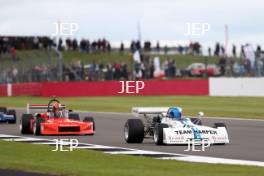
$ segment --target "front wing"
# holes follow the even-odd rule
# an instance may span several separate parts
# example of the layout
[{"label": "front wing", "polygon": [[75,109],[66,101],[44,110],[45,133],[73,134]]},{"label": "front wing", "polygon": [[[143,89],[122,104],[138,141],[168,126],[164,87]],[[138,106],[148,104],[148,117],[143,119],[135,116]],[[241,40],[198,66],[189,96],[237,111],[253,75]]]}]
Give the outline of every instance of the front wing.
[{"label": "front wing", "polygon": [[86,122],[88,123],[84,123],[77,125],[67,125],[59,124],[59,125],[55,123],[56,124],[46,123],[41,123],[41,134],[44,135],[91,135],[95,133],[94,129],[93,128],[93,123],[91,122]]},{"label": "front wing", "polygon": [[163,143],[166,144],[188,144],[193,140],[203,143],[218,144],[224,144],[229,143],[229,140],[227,131],[225,127],[219,127],[217,128],[203,128],[199,129],[185,128],[164,128],[163,131]]}]

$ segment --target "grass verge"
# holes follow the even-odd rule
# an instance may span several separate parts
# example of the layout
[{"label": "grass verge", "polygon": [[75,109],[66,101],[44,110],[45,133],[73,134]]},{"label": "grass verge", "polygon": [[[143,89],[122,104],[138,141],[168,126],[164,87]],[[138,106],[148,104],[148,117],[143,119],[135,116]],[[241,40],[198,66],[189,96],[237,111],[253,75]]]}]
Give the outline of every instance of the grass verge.
[{"label": "grass verge", "polygon": [[[44,64],[53,64],[53,65],[57,64],[57,55],[53,52],[48,52],[45,50],[17,50],[17,54],[20,59],[20,62],[12,62],[10,57],[6,56],[2,56],[2,58],[0,58],[1,62],[0,68],[4,69],[14,66],[18,68],[27,70],[31,68],[35,65]],[[131,71],[131,66],[133,62],[132,55],[133,54],[127,53],[122,54],[118,53],[93,53],[87,54],[89,53],[83,53],[76,51],[63,51],[63,61],[66,65],[79,60],[84,64],[92,63],[94,62],[100,64],[105,64],[112,63],[110,64],[119,63],[126,63]],[[184,68],[192,63],[199,62],[203,63],[207,60],[207,62],[211,64],[215,64],[219,62],[219,57],[212,57],[207,59],[206,57],[202,56],[182,55],[171,55],[170,58],[175,60],[177,68]],[[162,63],[168,56],[163,55],[159,55]]]},{"label": "grass verge", "polygon": [[264,168],[247,166],[214,164],[206,164],[182,162],[169,160],[160,160],[143,157],[139,157],[119,155],[112,155],[90,150],[75,150],[71,152],[53,152],[51,147],[43,145],[37,145],[13,142],[0,141],[0,157],[1,161],[0,168],[7,169],[12,169],[37,172],[73,176],[85,176],[89,175],[98,176],[104,175],[113,176],[131,176],[136,175],[153,176],[157,175],[158,176],[162,175],[167,176],[173,175],[174,176],[185,176],[189,175],[202,176],[250,176],[248,175],[260,176],[264,176]]}]

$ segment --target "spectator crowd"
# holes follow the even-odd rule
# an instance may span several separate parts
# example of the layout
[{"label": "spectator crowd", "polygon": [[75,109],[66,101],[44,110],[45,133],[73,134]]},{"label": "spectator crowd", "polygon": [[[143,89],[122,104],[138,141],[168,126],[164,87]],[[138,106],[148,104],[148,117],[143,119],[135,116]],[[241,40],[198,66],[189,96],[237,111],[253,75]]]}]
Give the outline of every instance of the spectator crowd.
[{"label": "spectator crowd", "polygon": [[[129,48],[126,48],[122,41],[119,48],[113,48],[110,42],[104,38],[95,40],[82,39],[79,41],[76,39],[71,39],[69,38],[64,41],[61,39],[56,40],[49,37],[16,37],[0,36],[0,63],[3,56],[8,55],[14,63],[19,63],[20,58],[17,54],[17,50],[35,50],[55,48],[59,51],[76,51],[84,53],[94,53],[127,52],[131,52],[134,56],[136,52],[137,54],[136,58],[133,58],[133,65],[127,65],[130,63],[111,63],[111,61],[105,64],[96,62],[85,64],[78,60],[68,64],[63,64],[62,69],[62,75],[59,75],[59,69],[58,65],[46,64],[38,64],[29,69],[19,70],[15,64],[9,68],[3,68],[0,72],[0,83],[11,82],[28,82],[51,81],[62,80],[66,81],[83,80],[91,81],[104,80],[118,80],[141,79],[152,79],[161,76],[164,78],[169,79],[185,75],[181,75],[183,68],[178,68],[175,60],[171,58],[170,52],[173,50],[174,54],[185,55],[187,54],[197,56],[203,55],[202,50],[202,45],[197,42],[192,42],[187,46],[181,46],[169,47],[165,45],[162,49],[158,41],[154,47],[150,41],[141,42],[139,41],[131,41]],[[264,76],[264,55],[259,45],[256,50],[252,51],[254,56],[254,61],[249,56],[250,48],[248,44],[241,46],[239,53],[235,45],[232,46],[232,56],[227,57],[225,47],[217,42],[213,50],[210,46],[208,49],[208,59],[214,56],[220,57],[217,67],[220,69],[220,76]],[[161,54],[165,55],[165,59],[158,60],[163,63],[157,65],[154,61],[155,56]],[[155,73],[158,66],[163,72],[157,75]]]}]

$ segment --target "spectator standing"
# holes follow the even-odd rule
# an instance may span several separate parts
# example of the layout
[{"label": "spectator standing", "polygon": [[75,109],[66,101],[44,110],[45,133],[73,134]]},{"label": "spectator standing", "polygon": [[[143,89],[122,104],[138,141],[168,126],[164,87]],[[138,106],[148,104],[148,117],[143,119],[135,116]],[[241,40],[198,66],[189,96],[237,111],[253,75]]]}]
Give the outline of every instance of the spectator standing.
[{"label": "spectator standing", "polygon": [[215,48],[214,54],[215,56],[219,56],[220,50],[220,44],[218,43],[216,43]]},{"label": "spectator standing", "polygon": [[109,52],[110,54],[111,50],[111,46],[110,42],[107,42],[106,49],[107,47],[107,52]]},{"label": "spectator standing", "polygon": [[245,58],[244,46],[242,44],[241,46],[240,57],[243,58]]},{"label": "spectator standing", "polygon": [[73,50],[76,51],[78,47],[78,44],[76,39],[74,39],[72,43]]},{"label": "spectator standing", "polygon": [[160,46],[159,41],[157,41],[156,48],[156,49],[159,54],[160,50]]},{"label": "spectator standing", "polygon": [[237,56],[236,51],[236,47],[233,43],[232,52],[233,58],[236,58]]},{"label": "spectator standing", "polygon": [[221,57],[219,61],[220,72],[221,76],[224,76],[226,71],[225,68],[226,70],[226,61],[225,57]]},{"label": "spectator standing", "polygon": [[211,57],[211,47],[208,47],[208,57]]},{"label": "spectator standing", "polygon": [[15,47],[11,47],[10,51],[12,60],[14,61],[18,61],[16,49]]},{"label": "spectator standing", "polygon": [[120,45],[120,50],[119,50],[122,54],[124,51],[124,43],[122,41]]}]

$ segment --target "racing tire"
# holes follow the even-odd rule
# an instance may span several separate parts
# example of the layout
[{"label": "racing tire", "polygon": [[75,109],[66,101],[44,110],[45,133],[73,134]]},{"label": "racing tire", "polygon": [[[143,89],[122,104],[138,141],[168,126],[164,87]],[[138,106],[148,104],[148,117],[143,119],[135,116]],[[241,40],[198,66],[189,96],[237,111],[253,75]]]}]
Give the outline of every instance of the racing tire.
[{"label": "racing tire", "polygon": [[9,120],[8,123],[13,124],[17,123],[16,122],[16,111],[12,109],[8,110],[7,113],[9,115],[13,115],[14,116],[14,120]]},{"label": "racing tire", "polygon": [[5,115],[7,112],[7,108],[5,107],[0,107],[0,112],[4,113]]},{"label": "racing tire", "polygon": [[30,128],[30,122],[33,118],[33,115],[31,114],[23,114],[21,120],[20,124],[20,128],[21,134],[29,134],[31,133]]},{"label": "racing tire", "polygon": [[144,125],[142,121],[143,120],[137,119],[128,119],[126,123],[125,122],[124,133],[125,141],[128,143],[142,143],[144,139]]},{"label": "racing tire", "polygon": [[40,117],[36,117],[34,125],[33,130],[34,135],[41,135],[41,123],[45,121],[44,119]]},{"label": "racing tire", "polygon": [[227,128],[226,124],[224,123],[214,123],[213,129],[214,128],[223,127]]},{"label": "racing tire", "polygon": [[201,127],[202,123],[201,119],[197,118],[192,118],[190,119],[193,124],[200,125]]},{"label": "racing tire", "polygon": [[69,119],[76,120],[76,121],[80,121],[80,119],[79,114],[75,113],[70,113],[69,115]]},{"label": "racing tire", "polygon": [[168,128],[168,125],[167,124],[159,123],[161,124],[156,124],[154,129],[154,133],[153,138],[156,145],[164,145],[163,140],[163,130],[164,128]]},{"label": "racing tire", "polygon": [[84,122],[92,122],[93,124],[93,131],[95,131],[95,122],[93,117],[85,117],[83,121]]}]

